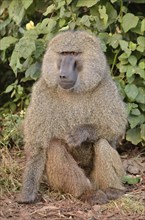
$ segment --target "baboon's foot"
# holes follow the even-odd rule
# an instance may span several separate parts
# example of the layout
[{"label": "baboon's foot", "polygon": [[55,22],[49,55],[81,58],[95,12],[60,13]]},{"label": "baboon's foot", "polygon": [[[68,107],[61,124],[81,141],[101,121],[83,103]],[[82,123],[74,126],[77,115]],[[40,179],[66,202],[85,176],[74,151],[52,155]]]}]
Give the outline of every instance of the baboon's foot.
[{"label": "baboon's foot", "polygon": [[107,196],[108,199],[111,200],[115,200],[119,198],[123,195],[124,195],[126,191],[127,190],[123,189],[110,188],[112,187],[108,188],[104,191]]},{"label": "baboon's foot", "polygon": [[28,196],[21,194],[20,194],[17,199],[17,203],[22,204],[31,204],[41,201],[42,198],[41,195],[36,195],[38,196],[34,195],[26,195]]},{"label": "baboon's foot", "polygon": [[104,204],[110,201],[108,200],[110,199],[108,199],[106,194],[101,190],[96,190],[98,191],[94,191],[88,192],[82,195],[80,198],[81,201],[89,203],[91,205],[100,204]]}]

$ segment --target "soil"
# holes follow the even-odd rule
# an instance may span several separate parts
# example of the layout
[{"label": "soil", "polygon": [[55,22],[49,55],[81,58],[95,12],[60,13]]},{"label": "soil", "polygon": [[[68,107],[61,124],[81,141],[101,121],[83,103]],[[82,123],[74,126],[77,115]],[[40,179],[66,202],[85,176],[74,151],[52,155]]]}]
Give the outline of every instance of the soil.
[{"label": "soil", "polygon": [[[41,188],[42,200],[38,203],[26,205],[22,204],[19,204],[16,202],[19,191],[8,190],[0,196],[0,220],[46,220],[58,220],[62,219],[67,220],[73,219],[74,220],[108,220],[144,220],[145,218],[145,152],[142,152],[143,148],[134,147],[120,153],[123,161],[124,166],[128,173],[134,177],[139,176],[140,178],[140,182],[136,184],[132,185],[126,185],[127,192],[124,196],[119,199],[108,203],[103,205],[97,205],[91,206],[87,203],[84,203],[77,199],[73,198],[69,195],[63,195],[59,193],[55,192],[51,192],[46,186],[45,181],[42,183]],[[17,153],[13,152],[11,157],[17,162],[19,166],[23,168],[25,160],[25,157],[17,157]],[[21,180],[22,168],[20,169],[21,173],[19,176]]]}]

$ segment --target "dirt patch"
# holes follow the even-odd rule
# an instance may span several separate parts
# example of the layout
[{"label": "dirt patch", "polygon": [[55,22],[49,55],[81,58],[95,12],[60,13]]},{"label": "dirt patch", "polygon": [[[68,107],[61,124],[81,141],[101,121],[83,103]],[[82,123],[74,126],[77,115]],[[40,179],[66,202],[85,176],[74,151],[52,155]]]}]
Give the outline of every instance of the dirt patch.
[{"label": "dirt patch", "polygon": [[17,203],[14,195],[6,196],[0,199],[0,219],[3,220],[9,219],[16,220],[32,220],[47,219],[56,220],[63,219],[87,220],[110,219],[114,220],[118,219],[134,219],[143,220],[145,212],[143,203],[142,198],[144,197],[143,192],[139,190],[133,194],[128,194],[123,197],[119,200],[113,201],[105,205],[97,205],[91,206],[86,203],[83,203],[78,200],[70,199],[63,199],[58,201],[46,199],[42,202],[37,203],[32,205],[21,205]]}]

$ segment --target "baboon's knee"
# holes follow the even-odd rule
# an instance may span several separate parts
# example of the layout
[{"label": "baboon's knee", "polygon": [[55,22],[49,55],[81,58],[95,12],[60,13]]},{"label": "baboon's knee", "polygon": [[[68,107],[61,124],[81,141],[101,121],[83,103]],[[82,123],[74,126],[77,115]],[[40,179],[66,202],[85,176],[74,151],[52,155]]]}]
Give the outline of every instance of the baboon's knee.
[{"label": "baboon's knee", "polygon": [[110,187],[112,188],[123,189],[122,182],[121,180],[123,175],[124,175],[124,171],[122,163],[119,155],[117,151],[111,147],[107,140],[103,139],[101,139],[95,144],[94,149],[95,153],[94,158],[94,165],[93,170],[90,177],[95,188],[98,188],[104,190]]},{"label": "baboon's knee", "polygon": [[55,140],[51,142],[51,146],[48,148],[47,159],[46,168],[49,186],[50,185],[53,189],[58,190],[67,193],[71,194],[76,197],[80,197],[86,190],[90,190],[91,188],[91,184],[89,180],[85,175],[82,169],[78,166],[76,162],[71,155],[67,151],[63,142],[59,140]]}]

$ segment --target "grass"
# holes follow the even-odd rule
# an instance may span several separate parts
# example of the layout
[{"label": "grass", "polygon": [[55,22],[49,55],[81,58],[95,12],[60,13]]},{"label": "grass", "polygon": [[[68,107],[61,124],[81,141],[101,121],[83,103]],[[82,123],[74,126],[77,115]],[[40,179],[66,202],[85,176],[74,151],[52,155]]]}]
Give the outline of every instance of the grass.
[{"label": "grass", "polygon": [[18,191],[21,185],[20,181],[20,177],[22,172],[22,168],[21,168],[19,163],[18,162],[17,158],[20,158],[20,151],[17,149],[15,152],[11,153],[8,149],[7,147],[2,147],[4,148],[0,149],[0,196],[2,196],[6,193],[10,193]]},{"label": "grass", "polygon": [[116,210],[116,209],[124,215],[129,215],[131,212],[131,215],[136,214],[140,215],[144,215],[145,213],[145,207],[142,200],[139,196],[137,196],[132,192],[133,193],[125,194],[124,196],[117,200],[109,202],[108,204],[104,205],[104,206],[106,209],[111,211],[112,210]]}]

